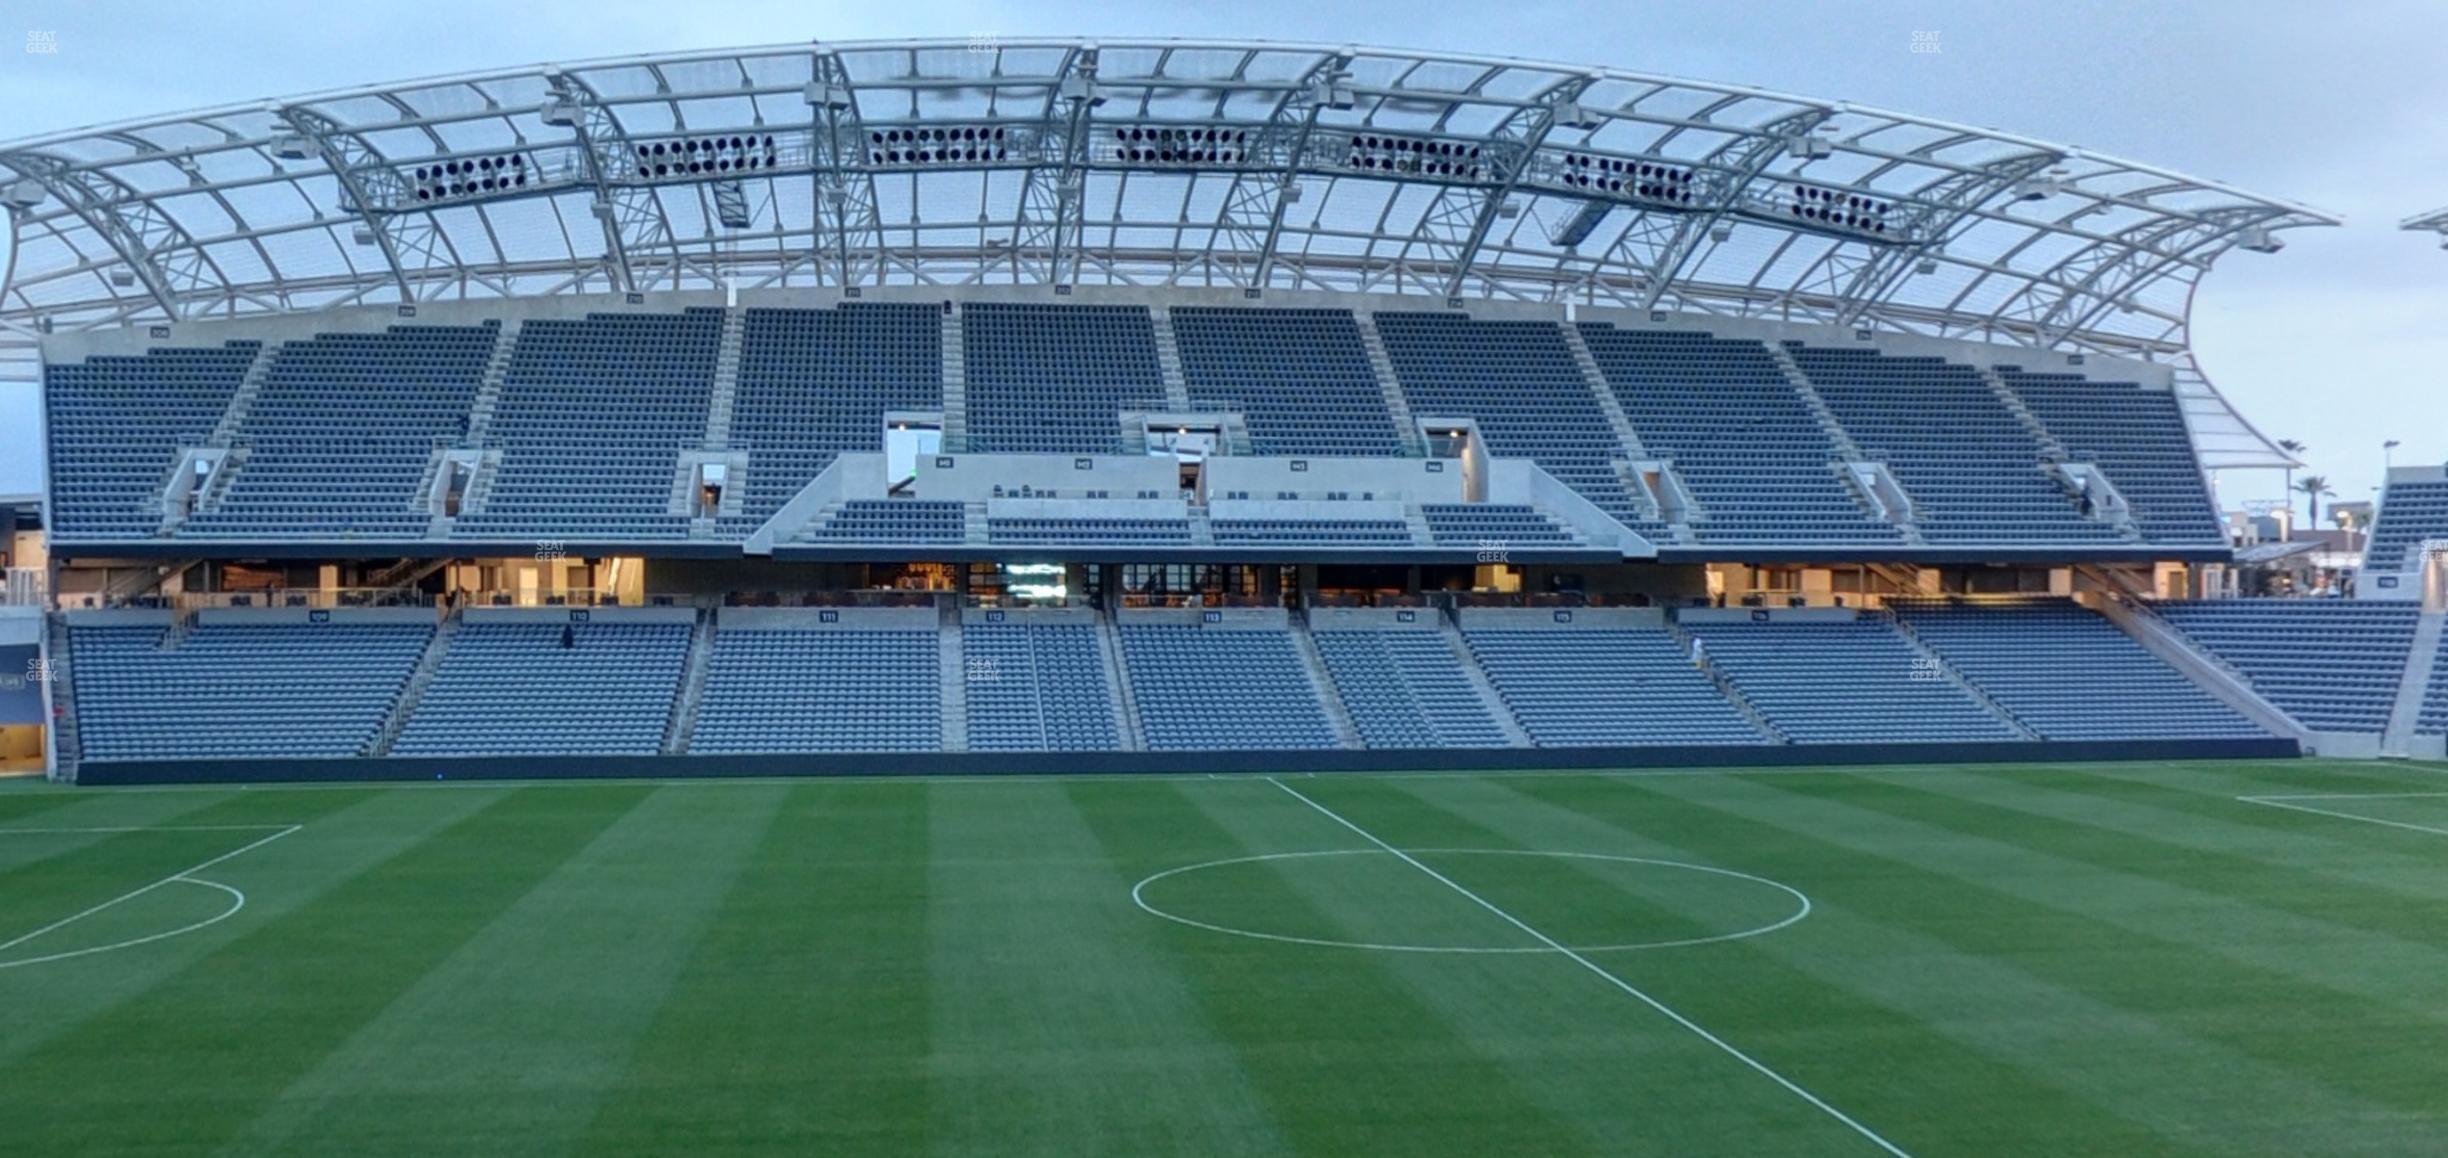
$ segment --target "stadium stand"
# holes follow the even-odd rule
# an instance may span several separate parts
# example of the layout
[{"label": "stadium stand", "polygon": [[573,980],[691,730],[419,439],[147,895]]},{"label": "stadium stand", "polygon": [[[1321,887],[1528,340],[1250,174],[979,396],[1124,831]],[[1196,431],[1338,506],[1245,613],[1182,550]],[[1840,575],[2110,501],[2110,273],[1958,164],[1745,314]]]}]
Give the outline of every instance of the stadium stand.
[{"label": "stadium stand", "polygon": [[247,455],[235,469],[226,494],[181,526],[182,534],[258,537],[293,535],[423,537],[433,516],[419,488],[436,447],[465,440],[472,407],[496,343],[498,325],[466,327],[405,326],[374,334],[327,334],[276,349],[259,394],[239,430]]},{"label": "stadium stand", "polygon": [[1411,545],[1412,538],[1407,524],[1399,520],[1287,520],[1215,519],[1211,525],[1215,542],[1220,545],[1278,544],[1317,547],[1344,546],[1380,546],[1403,547]]},{"label": "stadium stand", "polygon": [[2385,487],[2366,550],[2362,570],[2365,576],[2416,569],[2412,552],[2428,539],[2448,539],[2448,479],[2427,480],[2391,478]]},{"label": "stadium stand", "polygon": [[215,429],[261,349],[258,341],[234,341],[217,348],[158,349],[141,356],[98,356],[81,362],[46,365],[52,535],[61,540],[151,538],[163,521],[162,499],[167,475],[176,466],[179,449],[203,445]]},{"label": "stadium stand", "polygon": [[2150,605],[2167,623],[2244,675],[2260,693],[2305,726],[2318,731],[2378,733],[2386,729],[2421,610],[2412,602],[2264,598],[2161,602]]},{"label": "stadium stand", "polygon": [[1188,521],[1159,519],[1016,518],[990,518],[989,527],[990,540],[997,544],[1020,545],[1089,544],[1120,545],[1190,544],[1192,532]]},{"label": "stadium stand", "polygon": [[1434,631],[1320,631],[1313,636],[1340,700],[1368,748],[1503,747],[1507,736],[1463,671],[1444,634]]},{"label": "stadium stand", "polygon": [[2090,740],[2157,738],[2253,738],[2266,734],[2151,653],[2103,617],[2064,598],[2032,597],[1976,600],[1897,600],[1890,603],[1899,623],[2020,722],[2047,739]]},{"label": "stadium stand", "polygon": [[1892,743],[2007,741],[2021,736],[1946,678],[1936,665],[1923,659],[1884,617],[1860,614],[1840,621],[1686,622],[1682,628],[1704,642],[1709,661],[1731,679],[1749,702],[1794,743]]},{"label": "stadium stand", "polygon": [[942,746],[939,640],[933,631],[722,628],[715,633],[705,688],[690,741],[690,752],[711,754],[936,750]]},{"label": "stadium stand", "polygon": [[491,434],[502,446],[502,463],[480,511],[458,519],[458,530],[469,535],[639,538],[686,536],[688,517],[670,510],[679,487],[678,454],[703,447],[722,327],[721,310],[691,309],[681,314],[593,314],[582,320],[539,319],[524,324],[507,368]]},{"label": "stadium stand", "polygon": [[1266,455],[1399,455],[1403,448],[1376,379],[1357,325],[1349,311],[1324,309],[1248,309],[1175,307],[1169,315],[1191,401],[1201,409],[1244,414],[1255,452]]},{"label": "stadium stand", "polygon": [[1290,634],[1284,631],[1212,629],[1199,625],[1126,623],[1120,628],[1124,657],[1141,730],[1148,748],[1192,750],[1334,748],[1334,733]]},{"label": "stadium stand", "polygon": [[1413,413],[1422,417],[1473,418],[1491,454],[1531,459],[1619,521],[1644,534],[1659,534],[1664,528],[1642,514],[1615,467],[1627,457],[1555,322],[1487,321],[1446,313],[1378,312],[1374,320]]},{"label": "stadium stand", "polygon": [[1435,541],[1441,545],[1567,545],[1577,543],[1579,537],[1534,507],[1502,504],[1423,504],[1421,510]]},{"label": "stadium stand", "polygon": [[1668,330],[1622,330],[1604,323],[1582,323],[1581,334],[1647,453],[1671,460],[1677,476],[1691,488],[1706,515],[1693,526],[1701,542],[1898,542],[1901,533],[1894,526],[1871,519],[1836,470],[1842,457],[1765,346],[1755,341],[1718,339],[1706,333]]},{"label": "stadium stand", "polygon": [[182,632],[165,626],[72,626],[68,632],[84,756],[94,760],[240,757],[347,757],[368,755],[434,631],[430,624],[329,624],[197,625]]},{"label": "stadium stand", "polygon": [[880,450],[884,416],[887,411],[937,411],[943,406],[942,331],[939,308],[926,304],[848,302],[830,310],[749,308],[745,316],[730,445],[750,452],[742,522],[751,527],[767,519],[842,452]]},{"label": "stadium stand", "polygon": [[967,306],[962,313],[968,449],[975,452],[1120,453],[1126,449],[1118,417],[1122,412],[1163,410],[1166,396],[1152,321],[1145,306],[1066,306],[980,302]]},{"label": "stadium stand", "polygon": [[651,755],[660,750],[687,657],[691,630],[685,623],[610,623],[470,622],[458,631],[391,750],[398,756]]},{"label": "stadium stand", "polygon": [[2134,521],[2144,537],[2155,542],[2225,542],[2225,537],[2173,391],[2145,389],[2132,382],[2094,381],[2075,374],[2037,373],[2001,365],[1996,372],[2073,460],[2096,462],[2132,507]]},{"label": "stadium stand", "polygon": [[1917,529],[1931,543],[2097,543],[2120,538],[2114,527],[2083,517],[2065,490],[2042,470],[2042,447],[1970,367],[1934,357],[1892,355],[1873,350],[1816,347],[1788,341],[1787,349],[1863,453],[1887,464],[1914,501]]},{"label": "stadium stand", "polygon": [[1732,706],[1664,629],[1526,629],[1480,628],[1464,631],[1471,651],[1532,741],[1539,747],[1755,744],[1771,742]]},{"label": "stadium stand", "polygon": [[974,750],[1108,750],[1120,747],[1119,733],[1111,708],[1112,700],[1095,624],[990,624],[965,624],[962,629],[968,746]]},{"label": "stadium stand", "polygon": [[888,543],[959,543],[966,538],[966,512],[962,503],[911,500],[854,500],[843,505],[820,525],[803,531],[801,537],[809,541],[858,541]]}]

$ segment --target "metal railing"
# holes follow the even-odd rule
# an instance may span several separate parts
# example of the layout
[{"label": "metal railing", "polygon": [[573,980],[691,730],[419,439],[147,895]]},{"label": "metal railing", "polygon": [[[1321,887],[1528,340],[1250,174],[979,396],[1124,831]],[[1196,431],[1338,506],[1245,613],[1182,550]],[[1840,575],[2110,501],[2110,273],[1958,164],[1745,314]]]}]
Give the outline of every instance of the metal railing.
[{"label": "metal railing", "polygon": [[48,603],[47,577],[44,570],[33,568],[8,568],[5,572],[5,581],[0,583],[0,605],[27,606],[42,606]]}]

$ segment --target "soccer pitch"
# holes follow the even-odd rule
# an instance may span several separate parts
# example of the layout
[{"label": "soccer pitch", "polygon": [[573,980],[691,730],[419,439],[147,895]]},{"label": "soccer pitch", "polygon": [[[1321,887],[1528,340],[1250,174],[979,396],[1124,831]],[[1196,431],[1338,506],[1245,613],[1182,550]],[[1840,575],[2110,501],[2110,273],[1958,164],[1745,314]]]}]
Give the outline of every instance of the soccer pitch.
[{"label": "soccer pitch", "polygon": [[779,781],[0,792],[0,1150],[23,1155],[1576,1154],[2403,1154],[2448,1152],[2448,777],[2418,766],[2301,761],[1690,773]]}]

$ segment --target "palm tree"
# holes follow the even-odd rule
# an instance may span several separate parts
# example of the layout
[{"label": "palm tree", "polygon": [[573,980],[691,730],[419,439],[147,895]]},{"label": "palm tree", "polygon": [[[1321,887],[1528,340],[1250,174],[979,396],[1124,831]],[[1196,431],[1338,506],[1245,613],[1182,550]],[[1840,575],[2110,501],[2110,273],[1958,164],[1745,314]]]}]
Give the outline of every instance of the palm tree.
[{"label": "palm tree", "polygon": [[2308,525],[2317,526],[2318,520],[2318,503],[2323,496],[2333,496],[2334,492],[2322,476],[2308,475],[2293,488],[2307,495]]}]

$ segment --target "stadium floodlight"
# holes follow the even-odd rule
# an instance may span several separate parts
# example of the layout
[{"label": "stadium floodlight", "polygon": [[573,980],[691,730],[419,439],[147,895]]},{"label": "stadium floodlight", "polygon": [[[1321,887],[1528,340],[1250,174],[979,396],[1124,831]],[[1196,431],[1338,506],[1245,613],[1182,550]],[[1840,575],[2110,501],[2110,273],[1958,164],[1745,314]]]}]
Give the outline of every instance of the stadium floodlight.
[{"label": "stadium floodlight", "polygon": [[271,148],[275,156],[283,160],[302,161],[311,158],[315,151],[310,140],[302,134],[285,133],[272,137]]},{"label": "stadium floodlight", "polygon": [[46,194],[41,184],[31,178],[17,181],[7,186],[4,196],[5,203],[11,210],[30,210],[39,206],[45,200]]},{"label": "stadium floodlight", "polygon": [[1059,98],[1066,103],[1077,103],[1084,102],[1090,107],[1102,106],[1107,100],[1092,75],[1074,74],[1063,77],[1058,90]]},{"label": "stadium floodlight", "polygon": [[2239,246],[2247,251],[2265,254],[2275,254],[2284,248],[2284,241],[2265,226],[2256,225],[2244,229],[2239,236]]}]

